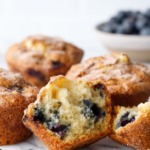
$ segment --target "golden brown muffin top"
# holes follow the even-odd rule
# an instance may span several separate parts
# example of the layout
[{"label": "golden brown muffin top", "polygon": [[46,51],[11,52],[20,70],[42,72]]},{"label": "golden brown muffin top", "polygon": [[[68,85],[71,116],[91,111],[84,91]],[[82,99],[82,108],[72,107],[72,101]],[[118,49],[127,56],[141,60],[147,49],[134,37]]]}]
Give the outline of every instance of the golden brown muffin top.
[{"label": "golden brown muffin top", "polygon": [[21,76],[21,75],[17,73],[13,73],[7,70],[0,68],[0,105],[6,106],[11,104],[9,103],[15,104],[13,103],[21,105],[21,101],[30,101],[31,99],[31,102],[36,99],[36,96],[38,91],[36,87],[32,86],[26,82],[24,80]]},{"label": "golden brown muffin top", "polygon": [[133,63],[126,54],[122,54],[114,53],[110,55],[109,55],[91,58],[80,64],[74,65],[67,74],[67,77],[73,79],[83,80],[90,81],[95,81],[97,80],[103,82],[107,87],[110,93],[116,94],[119,93],[119,94],[126,93],[131,94],[142,91],[145,91],[150,93],[150,69],[146,66],[142,64]]},{"label": "golden brown muffin top", "polygon": [[15,61],[22,62],[26,63],[26,65],[30,65],[29,64],[41,66],[41,68],[48,67],[52,69],[61,65],[65,64],[65,65],[70,67],[72,64],[76,64],[77,63],[81,60],[83,53],[83,51],[75,46],[71,44],[66,42],[59,38],[43,36],[44,35],[35,35],[37,36],[32,36],[28,37],[20,43],[16,44],[9,48],[8,52],[9,56],[7,54],[7,56],[12,58],[12,57],[16,58]]}]

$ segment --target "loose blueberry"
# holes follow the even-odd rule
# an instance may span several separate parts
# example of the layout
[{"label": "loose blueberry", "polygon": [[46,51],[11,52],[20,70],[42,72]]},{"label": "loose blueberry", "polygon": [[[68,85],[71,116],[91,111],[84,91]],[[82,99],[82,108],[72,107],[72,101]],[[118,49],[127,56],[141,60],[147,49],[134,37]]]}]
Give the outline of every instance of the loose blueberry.
[{"label": "loose blueberry", "polygon": [[149,19],[150,17],[150,9],[148,9],[147,11],[146,9],[145,16],[147,16]]},{"label": "loose blueberry", "polygon": [[125,11],[119,11],[116,16],[118,19],[118,20],[122,20],[128,16],[127,12]]},{"label": "loose blueberry", "polygon": [[135,116],[131,116],[129,119],[130,112],[126,112],[120,119],[121,120],[117,123],[116,128],[123,127],[129,123],[133,122],[134,120],[135,122]]},{"label": "loose blueberry", "polygon": [[113,17],[107,22],[112,23],[118,24],[117,25],[122,23],[122,20],[119,18],[115,16]]},{"label": "loose blueberry", "polygon": [[125,19],[121,25],[119,27],[118,25],[117,32],[117,33],[124,34],[132,34],[132,32],[134,29],[134,18],[130,18],[132,17]]},{"label": "loose blueberry", "polygon": [[105,32],[112,33],[114,33],[116,31],[117,25],[114,23],[108,23],[101,25],[97,27],[99,29]]}]

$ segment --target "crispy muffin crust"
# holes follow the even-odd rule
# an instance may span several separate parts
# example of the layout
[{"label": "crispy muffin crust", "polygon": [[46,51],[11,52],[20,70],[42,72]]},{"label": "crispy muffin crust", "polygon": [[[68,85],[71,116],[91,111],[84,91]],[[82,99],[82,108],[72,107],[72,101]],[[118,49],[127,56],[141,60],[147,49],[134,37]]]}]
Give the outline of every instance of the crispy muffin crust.
[{"label": "crispy muffin crust", "polygon": [[80,62],[82,58],[83,54],[83,51],[75,46],[71,44],[66,42],[61,39],[50,37],[39,35],[37,36],[30,36],[20,43],[14,45],[9,48],[6,53],[6,58],[8,65],[12,71],[21,73],[27,82],[28,82],[39,87],[43,86],[48,82],[50,77],[56,75],[62,74],[64,75],[72,65]]},{"label": "crispy muffin crust", "polygon": [[23,125],[22,120],[23,113],[24,109],[28,106],[29,103],[34,102],[35,98],[36,100],[37,88],[33,87],[24,81],[22,77],[18,74],[11,73],[11,72],[0,68],[0,117],[0,145],[13,144],[20,142],[31,136],[32,133]]},{"label": "crispy muffin crust", "polygon": [[[148,101],[147,103],[138,105],[138,109],[137,107],[131,108],[116,107],[115,110],[114,121],[114,125],[113,127],[114,133],[109,136],[116,141],[139,150],[143,150],[150,149],[150,104]],[[117,120],[118,122],[117,114],[118,114],[124,109],[125,111],[129,110],[133,113],[134,110],[137,114],[136,119],[132,122],[131,122],[126,125],[122,127],[117,128],[117,129],[115,128],[116,124]]]},{"label": "crispy muffin crust", "polygon": [[[47,85],[47,86],[42,88],[38,96],[36,101],[28,106],[28,109],[25,110],[23,120],[24,124],[36,135],[37,135],[42,142],[51,150],[67,150],[76,149],[76,148],[91,144],[108,135],[111,131],[111,123],[110,125],[111,117],[111,109],[110,98],[108,93],[104,86],[99,84],[101,86],[103,86],[103,91],[105,94],[105,101],[106,101],[105,105],[105,109],[106,119],[104,123],[102,120],[102,124],[101,127],[97,125],[94,126],[95,130],[93,129],[89,129],[87,130],[91,130],[90,134],[83,135],[87,132],[84,128],[82,129],[86,131],[83,133],[78,135],[78,132],[73,136],[72,137],[70,133],[67,133],[66,137],[62,139],[57,135],[56,135],[50,130],[44,126],[44,124],[39,121],[36,121],[33,114],[34,114],[35,109],[36,105],[37,105],[43,102],[44,104],[44,100],[42,100],[46,93],[48,94],[47,91],[48,86],[50,88],[54,88],[58,83],[64,90],[65,85],[62,84],[67,84],[68,80],[69,79],[66,79],[62,76],[55,76],[57,77],[52,77],[50,81]],[[46,107],[49,107],[48,101],[47,100]],[[89,86],[93,86],[93,84],[89,83]],[[77,120],[74,120],[73,123],[76,122],[75,125],[77,122]],[[56,94],[54,90],[54,96],[56,96],[55,94]],[[76,129],[76,131],[80,130],[81,129]],[[67,102],[65,102],[67,108]],[[73,131],[69,128],[70,131],[69,132]],[[59,109],[60,112],[63,110]],[[75,108],[73,107],[72,107],[73,110]],[[68,82],[72,82],[74,81],[70,81]],[[50,101],[52,100],[50,99],[48,100]],[[77,103],[76,105],[75,107],[77,107]],[[64,118],[68,118],[67,116]],[[62,82],[66,81],[65,82],[65,83]],[[79,117],[78,120],[80,120]],[[99,129],[99,130],[96,129],[100,128]],[[83,83],[82,81],[81,84]],[[97,84],[99,83],[94,83]],[[63,114],[64,115],[65,111]],[[103,124],[103,128],[102,126]]]},{"label": "crispy muffin crust", "polygon": [[123,54],[112,53],[111,55],[103,56],[92,58],[91,58],[80,64],[75,65],[71,67],[66,76],[71,79],[75,79],[87,81],[99,81],[103,83],[107,86],[108,91],[111,93],[113,106],[114,105],[131,106],[137,105],[141,102],[146,102],[150,94],[150,69],[146,66],[142,64],[139,64],[131,62],[127,55]]}]

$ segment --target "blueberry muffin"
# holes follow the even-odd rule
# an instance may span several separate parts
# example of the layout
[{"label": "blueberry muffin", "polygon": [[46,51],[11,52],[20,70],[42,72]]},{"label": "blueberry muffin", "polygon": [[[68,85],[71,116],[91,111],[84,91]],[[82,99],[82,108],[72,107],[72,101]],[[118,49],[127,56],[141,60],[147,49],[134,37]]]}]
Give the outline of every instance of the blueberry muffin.
[{"label": "blueberry muffin", "polygon": [[51,76],[62,74],[64,75],[72,65],[80,62],[82,58],[83,54],[83,51],[75,46],[60,39],[51,37],[43,36],[38,35],[40,36],[32,36],[27,38],[23,41],[10,47],[6,53],[6,58],[9,68],[14,72],[20,72],[27,82],[28,82],[40,88],[46,84]]},{"label": "blueberry muffin", "polygon": [[24,110],[30,103],[35,101],[37,93],[37,88],[34,87],[25,82],[22,77],[18,74],[10,73],[12,72],[2,69],[0,69],[0,145],[12,144],[20,142],[31,136],[31,132],[23,125],[22,120]]},{"label": "blueberry muffin", "polygon": [[139,104],[138,107],[119,107],[119,106],[115,108],[115,112],[114,119],[113,128],[114,132],[110,137],[115,140],[123,144],[125,144],[139,150],[143,150],[150,149],[150,103],[148,102],[147,102],[143,104]]},{"label": "blueberry muffin", "polygon": [[110,55],[103,56],[92,58],[91,58],[80,64],[74,65],[69,71],[66,76],[71,79],[75,79],[87,81],[99,81],[106,85],[106,86],[108,90],[111,95],[113,105],[130,106],[138,105],[139,103],[147,101],[150,94],[150,69],[146,66],[145,65],[131,62],[131,61],[126,54],[114,53]]},{"label": "blueberry muffin", "polygon": [[111,117],[110,112],[111,114],[110,100],[109,95],[106,90],[103,84],[99,83],[92,84],[83,82],[73,81],[69,80],[63,76],[55,76],[57,77],[52,77],[50,81],[46,86],[42,88],[35,103],[30,104],[28,108],[25,112],[23,119],[24,124],[30,129],[32,130],[34,134],[38,136],[41,141],[51,150],[65,150],[72,149],[93,143],[106,136],[111,130],[110,123]]}]

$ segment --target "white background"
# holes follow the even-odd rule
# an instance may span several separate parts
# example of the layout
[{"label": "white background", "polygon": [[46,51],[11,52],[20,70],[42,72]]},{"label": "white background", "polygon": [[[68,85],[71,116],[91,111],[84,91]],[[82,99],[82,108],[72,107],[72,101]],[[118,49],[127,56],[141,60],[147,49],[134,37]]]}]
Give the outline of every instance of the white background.
[{"label": "white background", "polygon": [[84,58],[99,55],[106,53],[105,49],[103,47],[100,42],[97,38],[94,31],[94,27],[100,22],[106,20],[113,15],[118,11],[122,9],[135,9],[144,10],[150,7],[150,0],[0,0],[0,52],[4,54],[7,48],[12,44],[20,41],[24,38],[29,35],[39,34],[43,34],[53,36],[59,36],[75,44],[84,49],[86,54]]}]

